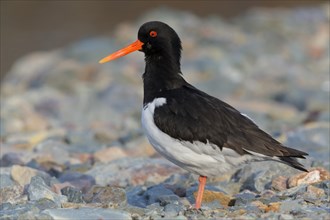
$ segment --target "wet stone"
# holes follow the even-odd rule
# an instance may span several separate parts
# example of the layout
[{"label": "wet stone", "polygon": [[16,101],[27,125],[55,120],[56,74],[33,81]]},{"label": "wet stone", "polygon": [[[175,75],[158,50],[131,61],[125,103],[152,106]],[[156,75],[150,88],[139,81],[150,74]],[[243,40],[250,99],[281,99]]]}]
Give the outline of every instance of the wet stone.
[{"label": "wet stone", "polygon": [[81,190],[68,186],[69,187],[66,187],[62,189],[61,188],[61,193],[66,196],[67,196],[68,200],[68,202],[79,203],[83,203],[83,195]]}]

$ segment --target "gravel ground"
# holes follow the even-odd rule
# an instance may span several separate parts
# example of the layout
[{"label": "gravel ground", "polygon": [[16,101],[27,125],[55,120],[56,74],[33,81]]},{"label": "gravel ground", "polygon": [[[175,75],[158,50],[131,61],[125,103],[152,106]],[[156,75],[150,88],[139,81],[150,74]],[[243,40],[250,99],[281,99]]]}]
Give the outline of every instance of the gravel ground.
[{"label": "gravel ground", "polygon": [[[166,9],[151,11],[135,23],[121,23],[107,36],[82,40],[74,44],[52,51],[32,53],[18,60],[1,84],[1,107],[0,136],[1,140],[0,181],[0,219],[208,219],[329,219],[330,208],[329,203],[330,178],[329,169],[329,94],[330,90],[329,71],[329,4],[311,8],[279,9],[256,9],[229,21],[216,17],[200,18],[188,13]],[[193,209],[197,187],[197,176],[190,174],[159,156],[150,145],[142,133],[140,122],[142,92],[143,54],[137,53],[101,66],[96,62],[105,55],[135,40],[139,25],[150,20],[160,20],[166,22],[178,32],[183,42],[182,70],[186,79],[197,87],[229,103],[250,116],[264,129],[288,146],[308,152],[311,156],[302,162],[310,171],[306,174],[279,163],[269,162],[252,163],[209,180],[207,186],[201,210]]]}]

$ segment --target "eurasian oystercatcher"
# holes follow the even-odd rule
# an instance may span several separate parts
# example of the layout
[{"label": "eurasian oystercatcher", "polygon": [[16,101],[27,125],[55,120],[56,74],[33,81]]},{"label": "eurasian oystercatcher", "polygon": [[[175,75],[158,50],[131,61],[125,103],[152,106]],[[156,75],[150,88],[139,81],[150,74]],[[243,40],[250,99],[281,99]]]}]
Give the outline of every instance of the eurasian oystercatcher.
[{"label": "eurasian oystercatcher", "polygon": [[251,161],[271,160],[281,162],[302,171],[308,171],[295,158],[306,158],[307,153],[284,146],[258,127],[252,120],[228,104],[199,90],[184,80],[180,68],[181,48],[181,42],[176,32],[167,24],[157,21],[152,21],[142,25],[138,32],[138,40],[126,47],[102,59],[99,63],[110,61],[138,50],[145,53],[145,71],[143,75],[144,93],[142,116],[142,126],[149,141],[158,152],[173,163],[191,172],[199,175],[199,187],[195,207],[200,208],[207,177],[219,175],[244,163]]}]

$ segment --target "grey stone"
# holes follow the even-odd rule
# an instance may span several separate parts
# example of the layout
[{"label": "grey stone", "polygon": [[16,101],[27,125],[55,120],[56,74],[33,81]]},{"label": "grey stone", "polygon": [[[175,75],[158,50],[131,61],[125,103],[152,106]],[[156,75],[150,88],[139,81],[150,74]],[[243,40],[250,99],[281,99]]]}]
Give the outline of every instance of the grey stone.
[{"label": "grey stone", "polygon": [[178,216],[179,212],[182,211],[183,206],[176,204],[168,204],[164,207],[165,217],[165,218],[169,218],[173,217]]},{"label": "grey stone", "polygon": [[40,199],[36,201],[35,200],[34,206],[38,208],[38,209],[42,211],[42,210],[56,208],[58,207],[58,204],[57,204],[52,200],[46,198],[42,198]]},{"label": "grey stone", "polygon": [[206,203],[207,202],[203,202],[202,204],[202,208],[205,210],[211,210],[224,208],[222,204],[219,201],[215,200],[214,201]]},{"label": "grey stone", "polygon": [[175,196],[173,192],[173,191],[170,190],[164,187],[165,186],[161,184],[159,185],[158,185],[148,188],[144,195],[145,196],[147,200],[147,204],[149,205],[151,204],[160,202],[160,197],[165,196],[171,196],[169,195]]},{"label": "grey stone", "polygon": [[278,219],[281,220],[293,220],[296,218],[292,215],[288,214],[280,214]]},{"label": "grey stone", "polygon": [[261,192],[267,189],[271,189],[271,183],[272,179],[276,177],[281,175],[285,176],[289,176],[300,172],[284,164],[278,162],[268,161],[263,162],[254,162],[246,165],[235,173],[231,179],[235,182],[239,182],[242,184],[240,190],[244,190],[246,189],[255,192]]},{"label": "grey stone", "polygon": [[72,172],[68,171],[70,172],[65,172],[60,175],[58,179],[61,182],[68,182],[72,185],[78,189],[79,189],[84,193],[86,193],[92,186],[96,184],[96,182],[94,178],[90,175],[85,174],[77,172]]},{"label": "grey stone", "polygon": [[67,197],[62,195],[59,195],[55,193],[47,186],[42,178],[38,176],[34,176],[33,178],[32,176],[31,182],[29,185],[27,192],[28,194],[29,200],[33,201],[45,198],[49,199],[55,202],[58,206],[59,207],[61,207],[61,203],[66,202],[67,202]]},{"label": "grey stone", "polygon": [[289,197],[296,198],[300,197],[305,193],[307,189],[307,185],[306,184],[302,184],[297,186],[286,190],[278,193],[279,196]]},{"label": "grey stone", "polygon": [[153,203],[149,205],[146,208],[146,216],[150,216],[152,218],[160,217],[164,217],[165,215],[164,211],[164,207],[160,206],[160,204],[158,203]]},{"label": "grey stone", "polygon": [[6,153],[5,155],[4,153],[0,160],[0,166],[3,167],[7,167],[11,166],[15,164],[19,165],[23,165],[25,163],[21,160],[21,156],[16,153]]},{"label": "grey stone", "polygon": [[13,184],[13,185],[1,188],[0,189],[0,195],[1,195],[0,199],[0,203],[5,203],[9,202],[15,204],[25,202],[27,201],[27,197],[28,196],[24,195],[24,188],[21,186],[17,184]]},{"label": "grey stone", "polygon": [[131,219],[130,214],[124,211],[115,210],[111,209],[95,208],[80,208],[78,209],[49,209],[42,211],[42,214],[45,214],[50,216],[54,219],[70,220],[75,219],[114,219],[119,220],[123,219],[124,220]]},{"label": "grey stone", "polygon": [[85,173],[95,178],[97,184],[102,185],[116,185],[122,187],[132,186],[139,185],[143,185],[147,182],[153,185],[162,182],[174,173],[178,173],[182,172],[182,170],[170,162],[163,158],[143,158],[124,158],[116,160],[108,164],[97,164],[90,170]]},{"label": "grey stone", "polygon": [[330,187],[330,180],[325,180],[323,181],[318,183],[312,184],[315,186],[322,189],[329,191]]},{"label": "grey stone", "polygon": [[240,193],[235,195],[235,206],[245,205],[249,203],[255,199],[256,198],[256,194],[248,190],[245,190],[241,192]]},{"label": "grey stone", "polygon": [[68,202],[78,203],[82,203],[83,201],[83,195],[81,190],[68,186],[69,187],[66,187],[62,189],[61,188],[61,193],[66,196],[67,196],[68,200]]},{"label": "grey stone", "polygon": [[9,174],[0,174],[0,189],[4,188],[5,187],[11,186],[14,184],[14,180],[13,182]]},{"label": "grey stone", "polygon": [[105,204],[111,207],[120,207],[126,205],[127,203],[126,193],[124,189],[117,187],[108,186],[104,187],[95,185],[84,195],[84,200],[89,203],[100,203]]},{"label": "grey stone", "polygon": [[10,206],[5,207],[5,208],[0,210],[0,218],[1,220],[14,219],[18,219],[20,216],[25,214],[26,213],[32,213],[36,214],[39,213],[40,210],[30,203],[26,203],[22,204],[17,204]]},{"label": "grey stone", "polygon": [[104,144],[99,143],[94,139],[95,135],[93,132],[89,131],[72,131],[70,132],[69,132],[66,138],[66,139],[70,146],[69,148],[69,152],[90,153],[94,152],[103,148],[104,148]]},{"label": "grey stone", "polygon": [[60,164],[64,164],[69,161],[69,154],[68,149],[69,151],[69,146],[61,141],[49,139],[47,139],[43,141],[35,146],[35,152],[42,154],[51,156],[55,161],[56,159],[56,163]]},{"label": "grey stone", "polygon": [[130,189],[126,189],[126,193],[127,199],[128,204],[139,207],[144,208],[147,206],[147,200],[144,195],[146,188],[145,187],[137,186],[135,187],[131,187]]},{"label": "grey stone", "polygon": [[174,204],[178,205],[180,202],[180,198],[176,195],[162,195],[158,197],[158,200],[161,206],[165,206],[169,204]]},{"label": "grey stone", "polygon": [[280,207],[280,212],[283,213],[288,213],[294,210],[298,210],[302,208],[301,204],[299,204],[303,201],[301,200],[285,200],[287,201],[282,201]]}]

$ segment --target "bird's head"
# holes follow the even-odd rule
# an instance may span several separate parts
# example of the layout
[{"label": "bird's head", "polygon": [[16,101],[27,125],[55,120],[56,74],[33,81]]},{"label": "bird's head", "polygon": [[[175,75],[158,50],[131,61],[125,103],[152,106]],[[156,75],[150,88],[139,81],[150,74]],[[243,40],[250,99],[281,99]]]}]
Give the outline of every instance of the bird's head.
[{"label": "bird's head", "polygon": [[138,39],[133,43],[122,49],[118,51],[113,53],[99,61],[99,63],[104,63],[118,58],[126,55],[130,53],[138,50],[144,52],[146,59],[152,58],[161,60],[162,59],[173,59],[174,62],[180,63],[181,51],[181,43],[180,39],[175,31],[171,27],[166,24],[162,22],[156,21],[152,21],[146,23],[141,26],[138,32]]}]

